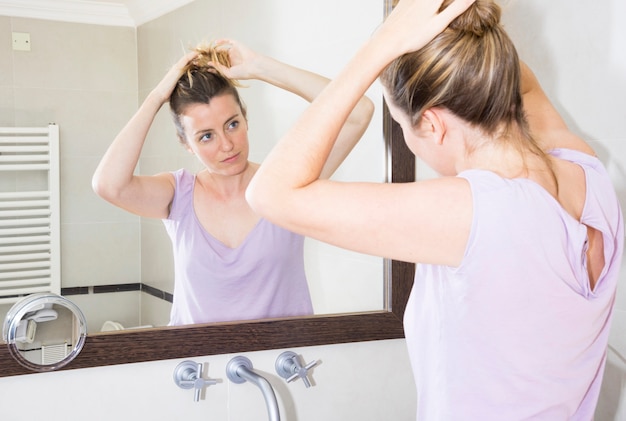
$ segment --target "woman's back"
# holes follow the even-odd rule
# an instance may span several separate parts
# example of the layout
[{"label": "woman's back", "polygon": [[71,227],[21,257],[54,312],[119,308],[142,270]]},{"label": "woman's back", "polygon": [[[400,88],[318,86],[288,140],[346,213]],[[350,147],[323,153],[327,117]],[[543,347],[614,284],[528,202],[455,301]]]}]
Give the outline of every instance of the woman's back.
[{"label": "woman's back", "polygon": [[[504,179],[488,171],[471,170],[460,175],[468,180],[472,189],[474,212],[472,227],[464,260],[458,268],[435,265],[418,265],[415,282],[405,317],[405,328],[418,389],[418,419],[493,419],[496,413],[498,419],[591,419],[599,391],[612,308],[623,245],[623,225],[620,208],[609,178],[599,161],[592,156],[571,150],[555,150],[552,155],[583,166],[586,178],[587,194],[580,221],[568,213],[545,189],[529,179]],[[595,287],[588,277],[587,226],[591,226],[603,234],[605,267]]]}]

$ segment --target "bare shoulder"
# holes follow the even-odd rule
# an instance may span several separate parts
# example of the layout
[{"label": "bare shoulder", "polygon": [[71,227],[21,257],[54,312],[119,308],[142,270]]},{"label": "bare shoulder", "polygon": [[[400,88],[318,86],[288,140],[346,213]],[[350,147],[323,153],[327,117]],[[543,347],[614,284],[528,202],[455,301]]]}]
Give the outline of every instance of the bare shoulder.
[{"label": "bare shoulder", "polygon": [[158,173],[154,175],[148,176],[140,176],[144,181],[146,183],[149,190],[153,190],[154,189],[162,191],[162,194],[167,195],[171,194],[173,196],[176,186],[176,180],[174,174],[170,172],[164,172],[162,173]]},{"label": "bare shoulder", "polygon": [[560,128],[562,129],[545,130],[544,132],[540,132],[534,135],[538,137],[538,141],[541,143],[545,150],[549,150],[559,148],[569,149],[579,151],[589,155],[596,156],[595,152],[591,146],[576,134],[566,128]]},{"label": "bare shoulder", "polygon": [[595,155],[594,151],[585,141],[570,130],[562,117],[539,83],[536,77],[532,71],[525,63],[521,63],[522,79],[522,88],[523,106],[530,129],[532,135],[544,151],[557,148],[564,148],[576,150],[592,155]]},{"label": "bare shoulder", "polygon": [[155,175],[134,177],[133,187],[125,195],[125,200],[118,205],[131,212],[141,216],[161,219],[166,218],[169,214],[169,210],[174,196],[176,184],[174,175],[170,173],[160,173]]},{"label": "bare shoulder", "polygon": [[343,183],[330,180],[319,180],[308,189],[303,189],[295,199],[291,211],[286,216],[291,223],[286,228],[334,245],[359,252],[407,262],[449,265],[458,265],[462,260],[469,235],[473,210],[471,189],[467,180],[459,177],[443,177],[429,180],[406,183]]},{"label": "bare shoulder", "polygon": [[473,213],[473,201],[470,183],[462,177],[442,177],[435,179],[413,183],[414,195],[410,195],[410,200],[406,205],[412,209],[415,238],[425,238],[429,240],[415,246],[415,255],[413,261],[417,262],[457,266],[462,260],[465,251],[471,228]]},{"label": "bare shoulder", "polygon": [[465,178],[454,176],[445,176],[422,181],[418,181],[412,184],[415,189],[419,191],[421,195],[427,195],[429,199],[437,202],[441,201],[445,202],[454,201],[464,205],[467,200],[471,201],[471,191],[469,183]]},{"label": "bare shoulder", "polygon": [[175,177],[173,173],[169,172],[161,172],[163,173],[158,173],[153,176],[151,177],[153,177],[161,182],[167,183],[173,186],[175,186]]}]

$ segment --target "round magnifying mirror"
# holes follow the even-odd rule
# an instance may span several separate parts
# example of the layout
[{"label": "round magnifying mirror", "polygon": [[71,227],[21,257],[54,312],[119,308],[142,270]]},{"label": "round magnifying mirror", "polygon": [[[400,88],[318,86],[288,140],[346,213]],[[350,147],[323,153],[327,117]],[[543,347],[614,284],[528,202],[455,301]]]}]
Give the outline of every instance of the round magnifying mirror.
[{"label": "round magnifying mirror", "polygon": [[87,325],[85,317],[80,309],[73,303],[64,297],[53,293],[37,293],[25,297],[13,305],[6,315],[3,326],[3,340],[7,343],[11,355],[23,366],[34,371],[42,372],[55,370],[65,366],[77,356],[84,344],[87,332]]}]

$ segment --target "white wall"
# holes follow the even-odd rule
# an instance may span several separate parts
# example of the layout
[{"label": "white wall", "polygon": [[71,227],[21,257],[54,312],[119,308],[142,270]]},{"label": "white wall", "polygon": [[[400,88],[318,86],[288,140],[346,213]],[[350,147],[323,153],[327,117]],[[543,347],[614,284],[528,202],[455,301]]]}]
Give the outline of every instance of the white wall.
[{"label": "white wall", "polygon": [[[194,403],[192,391],[178,388],[173,381],[174,369],[183,359],[37,374],[0,379],[0,401],[3,405],[1,419],[15,421],[48,420],[52,421],[169,420],[220,420],[242,421],[267,419],[267,412],[260,390],[250,383],[236,384],[229,381],[224,370],[233,354],[192,359],[197,362],[208,363],[207,377],[221,382],[206,389],[205,398]],[[373,421],[378,420],[404,421],[415,417],[414,389],[403,339],[368,343],[324,346],[292,350],[301,355],[307,363],[317,359],[322,362],[313,370],[312,378],[316,385],[307,389],[300,380],[288,384],[274,372],[275,359],[285,350],[275,350],[243,354],[251,360],[255,369],[273,384],[279,403],[282,420],[296,421],[345,420]]]},{"label": "white wall", "polygon": [[[522,56],[535,70],[547,91],[574,130],[592,141],[613,176],[624,207],[626,209],[626,78],[626,35],[620,21],[626,16],[623,0],[579,0],[574,4],[569,0],[514,0],[504,1],[506,25],[517,43]],[[209,387],[206,400],[194,404],[191,391],[177,389],[172,380],[173,370],[180,360],[165,361],[4,378],[0,378],[0,400],[3,404],[2,420],[136,420],[209,419],[234,421],[266,418],[259,391],[252,385],[234,385],[227,381],[224,370],[230,356],[210,356],[194,360],[209,363],[208,376],[224,380],[220,385]],[[411,420],[414,412],[414,390],[403,339],[368,343],[313,347],[295,350],[307,360],[322,359],[322,364],[314,370],[315,387],[306,390],[299,382],[287,385],[275,376],[273,369],[274,359],[284,350],[274,350],[246,354],[260,371],[266,372],[284,407],[283,420]],[[626,368],[613,353],[609,358],[608,370],[596,421],[625,419],[619,407]],[[612,344],[626,356],[626,344],[617,342],[620,336],[626,336],[626,298],[621,284]]]}]

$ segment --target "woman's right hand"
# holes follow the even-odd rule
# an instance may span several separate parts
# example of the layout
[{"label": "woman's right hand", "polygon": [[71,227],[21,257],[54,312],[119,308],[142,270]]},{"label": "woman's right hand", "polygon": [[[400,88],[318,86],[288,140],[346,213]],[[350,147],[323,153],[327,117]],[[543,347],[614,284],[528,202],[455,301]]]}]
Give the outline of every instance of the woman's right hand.
[{"label": "woman's right hand", "polygon": [[179,60],[165,75],[156,87],[153,89],[152,94],[158,98],[161,104],[164,104],[168,102],[173,91],[178,81],[183,74],[185,68],[189,62],[195,58],[199,54],[194,51],[186,54],[182,57]]},{"label": "woman's right hand", "polygon": [[389,48],[394,49],[393,53],[397,56],[418,50],[426,45],[440,33],[457,17],[471,6],[476,0],[454,0],[443,11],[438,12],[444,0],[400,0],[383,24],[375,33],[374,37],[382,37]]}]

